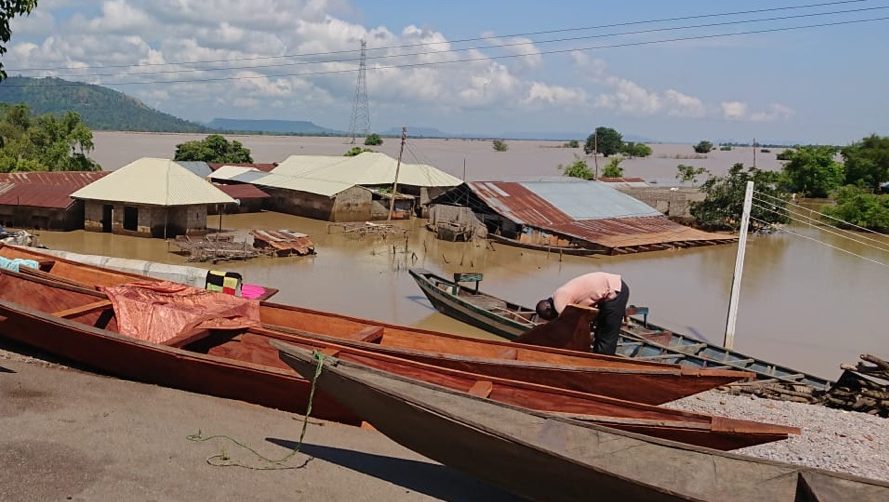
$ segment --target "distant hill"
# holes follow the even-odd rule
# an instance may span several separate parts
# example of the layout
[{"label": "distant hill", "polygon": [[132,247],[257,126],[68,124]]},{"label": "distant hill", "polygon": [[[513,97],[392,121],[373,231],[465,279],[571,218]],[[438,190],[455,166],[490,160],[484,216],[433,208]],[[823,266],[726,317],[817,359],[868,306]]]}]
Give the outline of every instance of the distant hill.
[{"label": "distant hill", "polygon": [[[436,128],[430,127],[415,127],[407,126],[407,133],[409,137],[443,138],[453,138],[458,136],[454,134],[442,131]],[[400,137],[401,133],[401,128],[392,127],[380,133],[382,136],[396,136]]]},{"label": "distant hill", "polygon": [[[574,132],[543,132],[523,131],[503,132],[495,134],[479,133],[451,133],[432,127],[412,127],[407,127],[408,136],[413,137],[466,139],[489,139],[496,138],[510,140],[565,141],[575,139],[583,142],[590,133]],[[632,141],[648,143],[655,142],[653,139],[633,134],[625,134],[622,138],[626,141]],[[391,128],[380,133],[385,136],[400,136],[402,128]]]},{"label": "distant hill", "polygon": [[238,132],[256,132],[286,134],[306,134],[329,135],[345,135],[345,132],[319,126],[309,121],[273,120],[234,119],[226,118],[216,118],[207,124],[208,127],[220,130]]},{"label": "distant hill", "polygon": [[209,132],[208,128],[200,124],[187,121],[149,107],[135,98],[106,87],[54,78],[34,78],[12,76],[0,83],[0,102],[16,104],[23,103],[27,105],[36,113],[63,113],[70,110],[78,113],[86,124],[93,129],[106,130],[161,132]]}]

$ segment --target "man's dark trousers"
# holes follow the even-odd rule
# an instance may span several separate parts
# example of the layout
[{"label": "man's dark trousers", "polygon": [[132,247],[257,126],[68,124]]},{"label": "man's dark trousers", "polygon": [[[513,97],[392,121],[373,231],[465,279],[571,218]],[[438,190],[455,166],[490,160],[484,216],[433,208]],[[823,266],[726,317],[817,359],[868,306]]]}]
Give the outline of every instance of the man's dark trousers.
[{"label": "man's dark trousers", "polygon": [[626,283],[622,281],[621,291],[614,299],[602,302],[597,305],[599,310],[593,344],[593,352],[601,354],[611,355],[615,355],[620,330],[625,313],[629,297],[629,289]]}]

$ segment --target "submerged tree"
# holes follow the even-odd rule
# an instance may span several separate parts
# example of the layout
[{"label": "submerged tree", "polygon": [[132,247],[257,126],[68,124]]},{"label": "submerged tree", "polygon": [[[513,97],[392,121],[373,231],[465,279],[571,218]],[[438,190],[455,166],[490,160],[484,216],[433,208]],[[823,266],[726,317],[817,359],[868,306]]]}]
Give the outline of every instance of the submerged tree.
[{"label": "submerged tree", "polygon": [[372,133],[367,136],[364,142],[364,145],[373,146],[378,146],[383,144],[383,140],[380,135],[376,133]]},{"label": "submerged tree", "polygon": [[584,146],[584,151],[588,156],[594,152],[600,153],[606,157],[614,154],[620,152],[623,145],[623,139],[621,134],[615,129],[606,127],[597,127],[594,133],[588,137]]},{"label": "submerged tree", "polygon": [[611,178],[618,178],[623,177],[624,173],[623,168],[619,165],[625,158],[618,156],[616,156],[611,158],[604,168],[602,172],[602,177]]},{"label": "submerged tree", "polygon": [[693,185],[697,183],[697,178],[705,173],[709,175],[709,171],[703,167],[695,167],[690,165],[680,164],[677,167],[677,173],[675,178],[683,182],[691,182]]},{"label": "submerged tree", "polygon": [[589,180],[594,178],[594,173],[590,170],[586,161],[580,159],[576,159],[575,162],[567,166],[558,165],[558,168],[563,174],[565,176]]},{"label": "submerged tree", "polygon": [[843,165],[835,160],[837,149],[831,146],[805,146],[794,150],[788,150],[785,156],[787,161],[783,169],[787,177],[789,189],[806,197],[826,197],[843,183],[845,174]]},{"label": "submerged tree", "polygon": [[693,146],[693,148],[696,153],[703,154],[709,153],[714,148],[713,143],[709,141],[704,140]]},{"label": "submerged tree", "polygon": [[871,194],[870,190],[850,185],[837,189],[834,194],[836,205],[824,207],[821,212],[826,215],[831,216],[852,224],[839,223],[839,225],[850,228],[854,225],[881,232],[889,231],[889,195]]},{"label": "submerged tree", "polygon": [[0,172],[31,171],[67,171],[100,170],[100,166],[88,156],[94,148],[92,132],[81,120],[78,114],[70,111],[59,117],[52,114],[33,116],[26,105],[0,106]]},{"label": "submerged tree", "polygon": [[889,136],[883,137],[874,134],[842,149],[841,153],[845,161],[845,184],[858,184],[869,187],[875,192],[879,192],[881,183],[889,181]]},{"label": "submerged tree", "polygon": [[216,134],[208,135],[204,140],[190,141],[176,145],[174,160],[181,161],[199,161],[217,163],[253,163],[249,148],[245,148],[239,141],[228,141],[223,136]]},{"label": "submerged tree", "polygon": [[740,225],[747,182],[753,181],[758,200],[752,209],[749,230],[756,231],[769,225],[786,223],[790,220],[785,208],[790,196],[783,188],[785,181],[781,173],[760,170],[752,167],[745,169],[743,164],[737,163],[731,168],[726,176],[711,177],[703,183],[701,189],[706,195],[705,200],[691,204],[691,213],[700,227],[715,230],[727,230],[738,231]]},{"label": "submerged tree", "polygon": [[374,152],[374,150],[367,148],[356,146],[347,151],[343,155],[347,157],[353,157],[365,152]]},{"label": "submerged tree", "polygon": [[498,152],[503,152],[508,150],[508,144],[504,141],[497,139],[499,140],[493,140],[493,141],[492,145],[494,150]]}]

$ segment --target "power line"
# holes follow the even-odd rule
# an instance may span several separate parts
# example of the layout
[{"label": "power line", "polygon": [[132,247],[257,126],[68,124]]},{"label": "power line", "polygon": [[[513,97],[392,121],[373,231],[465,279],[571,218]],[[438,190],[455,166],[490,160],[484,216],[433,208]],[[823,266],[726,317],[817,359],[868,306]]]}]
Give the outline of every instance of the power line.
[{"label": "power line", "polygon": [[[889,9],[889,5],[864,8],[763,18],[719,22],[694,25],[666,27],[625,32],[609,33],[544,40],[536,40],[495,45],[479,46],[399,54],[393,54],[367,57],[364,53],[359,58],[335,59],[324,59],[253,65],[165,70],[146,72],[139,72],[139,75],[154,75],[196,73],[274,68],[280,67],[336,63],[346,63],[367,60],[373,61],[405,58],[419,56],[453,54],[483,49],[499,49],[522,46],[539,45],[614,37],[638,35],[665,32],[765,22],[779,21],[881,10]],[[64,73],[52,75],[57,78],[72,77],[89,77],[117,76],[119,73]],[[64,68],[76,72],[90,67]]]},{"label": "power line", "polygon": [[[654,45],[695,40],[724,38],[759,34],[795,31],[807,29],[885,21],[889,20],[889,16],[884,17],[850,20],[816,24],[728,33],[681,37],[650,41],[644,41],[607,45],[592,46],[542,51],[531,53],[457,59],[445,61],[409,63],[394,65],[371,67],[370,70],[380,70],[423,67],[450,64],[480,62],[495,60],[510,59],[553,54]],[[287,77],[303,77],[349,73],[355,72],[357,69],[348,69],[263,75],[248,75],[193,79],[110,82],[103,85],[116,86],[165,84],[207,82]],[[75,82],[52,83],[58,87],[81,85]],[[24,87],[24,85],[6,85],[6,87]]]},{"label": "power line", "polygon": [[[851,226],[863,231],[879,235],[885,237],[889,237],[889,234],[883,233],[857,225],[853,223],[825,214],[819,213],[822,216],[828,218],[846,225]],[[785,203],[803,210],[814,212],[813,210],[792,202],[784,201]],[[756,192],[762,195],[764,195],[770,198],[782,201],[782,199],[773,196],[762,192]]]},{"label": "power line", "polygon": [[[843,252],[865,260],[882,266],[888,268],[889,268],[889,264],[867,257],[858,254],[840,247],[832,245],[815,238],[791,231],[786,228],[781,228],[779,231],[788,233],[795,236],[813,241],[824,246]],[[764,224],[771,226],[772,224],[751,216],[752,219]]]},{"label": "power line", "polygon": [[[499,35],[467,38],[445,41],[395,45],[368,48],[368,50],[381,50],[394,49],[462,43],[475,41],[534,36],[549,34],[592,30],[597,29],[690,20],[791,10],[796,10],[864,2],[869,0],[843,0],[837,1],[748,10],[641,20],[589,26],[527,32]],[[221,63],[257,60],[265,60],[304,57],[325,56],[335,54],[356,53],[354,49],[344,50],[287,54],[279,56],[268,56],[224,59],[184,61],[157,63],[141,63],[114,65],[104,65],[84,66],[80,69],[124,68],[187,64]],[[49,71],[71,69],[66,67],[22,68],[7,68],[7,71]]]},{"label": "power line", "polygon": [[[800,221],[800,222],[811,226],[815,226],[832,228],[863,239],[882,245],[889,243],[889,241],[885,241],[869,237],[838,226],[825,223],[819,219],[811,216],[794,212],[783,206],[782,210],[787,212],[788,215],[792,215],[800,218],[804,218],[809,221]],[[777,209],[779,206],[776,204],[754,196],[757,201]],[[810,214],[815,211],[810,210]]]},{"label": "power line", "polygon": [[[864,246],[884,252],[889,253],[889,248],[885,248],[869,244],[863,241],[858,240],[838,232],[819,227],[819,230],[850,240]],[[754,207],[770,212],[777,215],[782,216],[781,213],[773,209],[768,208],[758,203],[753,203]],[[790,217],[789,220],[799,223],[812,225],[811,223]]]}]

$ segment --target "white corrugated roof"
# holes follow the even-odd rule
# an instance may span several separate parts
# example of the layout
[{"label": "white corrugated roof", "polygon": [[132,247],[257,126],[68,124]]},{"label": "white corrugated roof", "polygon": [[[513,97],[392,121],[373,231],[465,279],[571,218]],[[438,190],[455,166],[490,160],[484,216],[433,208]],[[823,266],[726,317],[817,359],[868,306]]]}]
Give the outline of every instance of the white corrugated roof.
[{"label": "white corrugated roof", "polygon": [[356,184],[334,181],[322,180],[290,176],[285,176],[273,173],[269,173],[250,181],[253,185],[299,191],[327,196],[329,197],[337,194],[354,186]]},{"label": "white corrugated roof", "polygon": [[209,175],[210,178],[216,180],[232,180],[238,176],[250,171],[263,172],[251,167],[224,165]]},{"label": "white corrugated roof", "polygon": [[74,192],[71,197],[79,199],[99,200],[163,206],[175,206],[201,204],[223,204],[236,203],[233,199],[202,178],[172,160],[156,158],[141,158]]},{"label": "white corrugated roof", "polygon": [[[353,185],[388,185],[394,182],[397,160],[385,154],[377,152],[366,152],[353,157],[311,156],[294,155],[289,157],[272,170],[273,174]],[[399,172],[398,184],[426,187],[446,187],[459,185],[462,181],[434,167],[424,164],[411,164],[402,162]]]}]

